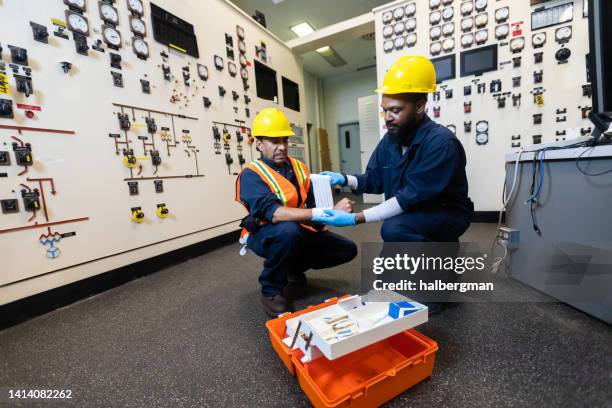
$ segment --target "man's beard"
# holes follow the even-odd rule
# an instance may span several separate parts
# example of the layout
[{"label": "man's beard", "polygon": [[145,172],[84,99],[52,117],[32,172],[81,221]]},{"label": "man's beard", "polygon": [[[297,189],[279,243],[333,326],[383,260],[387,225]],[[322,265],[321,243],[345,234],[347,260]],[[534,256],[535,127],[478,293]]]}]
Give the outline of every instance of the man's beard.
[{"label": "man's beard", "polygon": [[399,127],[393,131],[389,130],[388,132],[389,138],[392,143],[406,146],[409,142],[414,133],[418,127],[417,119],[415,114],[412,118],[403,125]]}]

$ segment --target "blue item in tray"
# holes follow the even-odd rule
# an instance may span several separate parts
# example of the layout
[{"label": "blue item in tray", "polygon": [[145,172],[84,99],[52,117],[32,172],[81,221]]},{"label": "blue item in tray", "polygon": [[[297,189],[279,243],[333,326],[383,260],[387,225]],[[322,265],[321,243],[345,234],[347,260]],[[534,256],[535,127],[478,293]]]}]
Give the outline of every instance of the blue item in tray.
[{"label": "blue item in tray", "polygon": [[419,310],[418,306],[406,301],[399,302],[389,303],[389,310],[388,315],[394,319],[400,318],[415,312]]}]

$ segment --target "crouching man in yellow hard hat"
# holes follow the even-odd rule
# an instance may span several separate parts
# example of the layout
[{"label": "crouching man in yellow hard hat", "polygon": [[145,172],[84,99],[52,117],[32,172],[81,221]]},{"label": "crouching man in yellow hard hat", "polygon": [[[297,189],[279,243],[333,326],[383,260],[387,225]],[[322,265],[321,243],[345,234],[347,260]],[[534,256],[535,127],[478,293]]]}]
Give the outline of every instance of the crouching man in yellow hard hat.
[{"label": "crouching man in yellow hard hat", "polygon": [[[287,283],[306,284],[305,270],[332,267],[352,260],[357,255],[357,246],[351,241],[326,230],[322,225],[312,222],[313,216],[320,216],[324,210],[316,209],[308,168],[303,162],[288,156],[288,137],[295,136],[288,120],[283,113],[274,108],[263,109],[255,118],[252,130],[257,150],[261,152],[261,159],[249,163],[236,180],[236,200],[243,204],[250,214],[242,221],[243,231],[242,243],[246,241],[247,247],[265,259],[259,280],[262,287],[262,301],[265,311],[271,316],[276,316],[291,310],[289,301],[282,293]],[[352,212],[352,202],[345,198],[334,207],[347,212]]]}]

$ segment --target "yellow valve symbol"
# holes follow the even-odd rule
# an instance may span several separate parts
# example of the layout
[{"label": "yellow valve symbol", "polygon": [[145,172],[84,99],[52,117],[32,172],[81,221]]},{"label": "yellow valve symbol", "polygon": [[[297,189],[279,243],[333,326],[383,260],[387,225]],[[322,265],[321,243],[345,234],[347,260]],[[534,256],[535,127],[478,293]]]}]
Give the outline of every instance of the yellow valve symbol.
[{"label": "yellow valve symbol", "polygon": [[124,165],[129,168],[133,168],[137,167],[137,159],[134,155],[130,154],[126,154],[128,155],[124,155],[123,160]]},{"label": "yellow valve symbol", "polygon": [[542,94],[537,94],[534,96],[535,102],[535,103],[538,107],[542,107],[544,104],[544,95]]},{"label": "yellow valve symbol", "polygon": [[145,215],[143,211],[142,211],[140,207],[136,207],[138,208],[132,208],[132,214],[131,216],[133,221],[137,223],[141,223],[144,221]]},{"label": "yellow valve symbol", "polygon": [[38,209],[40,206],[38,200],[34,201],[34,207]]},{"label": "yellow valve symbol", "polygon": [[223,133],[223,142],[227,144],[231,140],[231,136],[227,130],[224,130]]},{"label": "yellow valve symbol", "polygon": [[161,204],[157,206],[157,216],[162,219],[164,219],[168,217],[169,211],[165,205],[166,204]]},{"label": "yellow valve symbol", "polygon": [[160,137],[162,141],[171,141],[171,137],[169,131],[165,130],[162,130],[160,133]]}]

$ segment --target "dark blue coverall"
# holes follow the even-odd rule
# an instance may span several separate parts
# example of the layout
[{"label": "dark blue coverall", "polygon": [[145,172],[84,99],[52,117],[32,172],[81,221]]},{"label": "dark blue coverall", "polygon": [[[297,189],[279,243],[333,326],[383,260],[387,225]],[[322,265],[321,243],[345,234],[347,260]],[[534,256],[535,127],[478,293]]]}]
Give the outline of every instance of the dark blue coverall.
[{"label": "dark blue coverall", "polygon": [[465,152],[460,142],[449,129],[436,123],[426,116],[409,143],[404,154],[401,146],[390,141],[388,134],[379,142],[368,164],[365,174],[357,175],[358,187],[355,193],[385,194],[385,199],[396,197],[404,213],[385,220],[382,226],[381,233],[384,242],[456,242],[469,226],[473,212],[473,204],[468,195],[468,184],[465,170],[466,162]]},{"label": "dark blue coverall", "polygon": [[[240,200],[247,205],[250,215],[268,222],[248,238],[247,247],[260,257],[265,258],[262,271],[259,279],[264,296],[271,297],[281,293],[287,282],[288,273],[300,274],[310,269],[321,269],[328,268],[348,262],[356,256],[357,250],[355,243],[337,234],[327,231],[314,232],[304,228],[295,222],[283,222],[272,224],[273,213],[283,204],[258,174],[247,168],[240,175]],[[262,158],[267,165],[295,185],[299,195],[298,181],[288,161],[281,168],[272,161]],[[300,204],[305,199],[308,208],[315,208],[314,194],[311,185],[306,198],[300,197]]]}]

